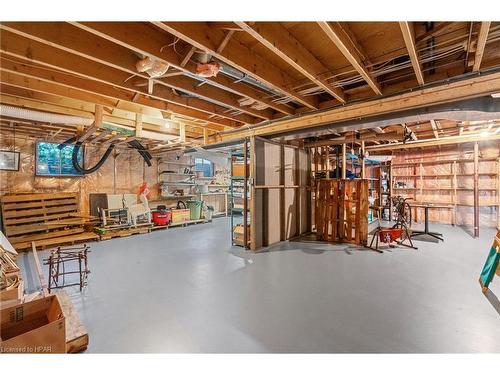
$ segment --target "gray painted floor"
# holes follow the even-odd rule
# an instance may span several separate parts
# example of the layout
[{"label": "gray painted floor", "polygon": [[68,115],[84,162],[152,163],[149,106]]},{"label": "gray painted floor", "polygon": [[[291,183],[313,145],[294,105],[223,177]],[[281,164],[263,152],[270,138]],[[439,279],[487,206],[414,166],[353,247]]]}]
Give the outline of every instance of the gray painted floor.
[{"label": "gray painted floor", "polygon": [[338,352],[411,352],[425,353],[462,352],[500,352],[500,280],[496,279],[488,296],[482,295],[477,279],[496,231],[483,229],[481,239],[474,239],[461,228],[433,224],[432,228],[445,234],[445,243],[417,242],[418,250],[396,248],[382,254],[350,247],[313,243],[286,242],[266,253],[254,254],[229,245],[229,220],[222,218],[208,224],[172,229],[91,244],[90,265],[91,273],[88,287],[81,293],[72,289],[67,289],[89,331],[90,339],[89,352]]}]

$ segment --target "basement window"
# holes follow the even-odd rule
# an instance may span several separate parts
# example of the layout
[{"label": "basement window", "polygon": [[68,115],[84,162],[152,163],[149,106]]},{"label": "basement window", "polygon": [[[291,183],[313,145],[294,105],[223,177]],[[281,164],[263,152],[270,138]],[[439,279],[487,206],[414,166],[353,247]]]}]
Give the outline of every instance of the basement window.
[{"label": "basement window", "polygon": [[200,158],[195,158],[195,171],[199,172],[203,172],[203,177],[213,177],[214,172],[213,163],[210,161],[206,159]]}]

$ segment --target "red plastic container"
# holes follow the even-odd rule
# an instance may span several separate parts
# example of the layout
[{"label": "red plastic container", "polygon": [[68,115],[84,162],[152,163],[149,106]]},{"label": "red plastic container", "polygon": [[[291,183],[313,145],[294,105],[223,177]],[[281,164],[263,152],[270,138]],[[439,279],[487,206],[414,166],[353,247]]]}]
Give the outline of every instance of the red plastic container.
[{"label": "red plastic container", "polygon": [[169,210],[167,211],[157,211],[152,213],[152,220],[155,225],[167,225],[170,223],[171,219],[171,211]]},{"label": "red plastic container", "polygon": [[403,229],[401,228],[384,228],[379,231],[380,240],[385,243],[389,243],[394,242],[401,238],[403,234]]}]

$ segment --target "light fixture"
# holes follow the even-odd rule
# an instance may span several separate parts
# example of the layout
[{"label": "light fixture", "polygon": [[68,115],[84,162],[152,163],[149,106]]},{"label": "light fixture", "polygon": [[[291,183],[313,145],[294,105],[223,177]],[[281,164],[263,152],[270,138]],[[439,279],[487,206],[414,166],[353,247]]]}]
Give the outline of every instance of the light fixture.
[{"label": "light fixture", "polygon": [[491,97],[496,98],[500,98],[500,92],[492,94],[491,93]]},{"label": "light fixture", "polygon": [[166,130],[167,129],[171,129],[172,127],[172,121],[168,119],[164,119],[163,122],[162,128]]},{"label": "light fixture", "polygon": [[489,136],[491,134],[486,130],[484,130],[480,132],[480,136],[484,138]]}]

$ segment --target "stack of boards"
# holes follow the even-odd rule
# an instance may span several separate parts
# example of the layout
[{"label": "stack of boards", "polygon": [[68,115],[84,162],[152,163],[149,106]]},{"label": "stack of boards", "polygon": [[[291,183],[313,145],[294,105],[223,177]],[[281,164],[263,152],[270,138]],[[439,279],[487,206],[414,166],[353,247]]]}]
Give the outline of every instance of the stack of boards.
[{"label": "stack of boards", "polygon": [[1,198],[1,207],[4,233],[17,251],[24,251],[31,248],[31,242],[36,241],[37,247],[45,247],[94,240],[99,237],[94,233],[86,232],[83,226],[84,220],[79,215],[78,199],[76,193],[54,193],[50,194],[24,194],[6,195]]}]

